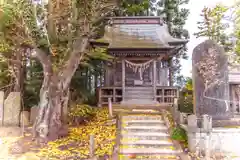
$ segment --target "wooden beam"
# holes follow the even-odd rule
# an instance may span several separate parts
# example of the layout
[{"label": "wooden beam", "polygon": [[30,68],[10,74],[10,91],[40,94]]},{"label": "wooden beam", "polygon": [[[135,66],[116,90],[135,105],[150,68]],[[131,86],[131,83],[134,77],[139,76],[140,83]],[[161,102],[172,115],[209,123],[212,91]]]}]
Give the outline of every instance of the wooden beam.
[{"label": "wooden beam", "polygon": [[161,56],[147,57],[122,57],[116,58],[116,62],[117,62],[121,63],[122,59],[125,59],[130,61],[133,60],[147,60],[145,61],[153,59],[159,60],[158,61],[163,59],[165,56],[166,55],[159,55]]}]

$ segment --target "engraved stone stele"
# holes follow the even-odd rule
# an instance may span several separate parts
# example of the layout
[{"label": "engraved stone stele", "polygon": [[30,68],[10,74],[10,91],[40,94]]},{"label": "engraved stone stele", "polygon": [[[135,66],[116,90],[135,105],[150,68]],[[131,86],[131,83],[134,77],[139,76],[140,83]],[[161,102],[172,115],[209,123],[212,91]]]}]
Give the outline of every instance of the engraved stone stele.
[{"label": "engraved stone stele", "polygon": [[232,117],[232,113],[229,107],[229,94],[228,71],[228,59],[225,53],[223,48],[213,41],[211,40],[207,40],[195,47],[193,51],[192,60],[193,70],[192,72],[194,96],[194,103],[195,115],[200,116],[206,114],[212,116],[213,120],[224,120],[228,119]]},{"label": "engraved stone stele", "polygon": [[4,105],[4,92],[2,91],[0,91],[0,126],[4,125],[3,124],[3,119]]},{"label": "engraved stone stele", "polygon": [[3,122],[4,126],[18,126],[20,122],[20,118],[21,102],[20,92],[11,92],[8,96],[4,102],[4,118]]},{"label": "engraved stone stele", "polygon": [[37,106],[33,106],[32,108],[31,106],[30,117],[30,123],[33,124],[34,124],[34,123],[39,111],[39,107]]}]

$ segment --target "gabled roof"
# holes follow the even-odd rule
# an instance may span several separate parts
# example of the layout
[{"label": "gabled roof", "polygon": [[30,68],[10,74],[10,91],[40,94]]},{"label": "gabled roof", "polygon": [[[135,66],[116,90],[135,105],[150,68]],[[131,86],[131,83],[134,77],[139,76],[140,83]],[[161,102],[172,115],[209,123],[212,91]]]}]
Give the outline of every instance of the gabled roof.
[{"label": "gabled roof", "polygon": [[166,49],[170,49],[174,48],[179,45],[185,44],[189,41],[181,39],[178,39],[171,36],[168,31],[167,25],[163,23],[159,17],[113,17],[115,18],[110,18],[109,25],[105,26],[105,32],[103,37],[99,39],[95,40],[95,42],[103,43],[108,44],[108,49],[114,49],[128,48],[130,49],[137,48],[154,49],[152,48],[161,49],[159,48]]}]

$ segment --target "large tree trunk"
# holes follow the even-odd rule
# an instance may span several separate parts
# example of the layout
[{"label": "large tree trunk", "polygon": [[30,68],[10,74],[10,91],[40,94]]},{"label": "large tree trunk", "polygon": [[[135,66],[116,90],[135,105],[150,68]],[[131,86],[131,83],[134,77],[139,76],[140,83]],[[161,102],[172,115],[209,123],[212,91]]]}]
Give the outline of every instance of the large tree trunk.
[{"label": "large tree trunk", "polygon": [[34,136],[42,138],[46,140],[54,140],[63,136],[66,134],[66,127],[63,126],[63,108],[68,102],[68,90],[63,89],[63,82],[55,75],[51,75],[47,77],[44,77],[44,79],[48,79],[43,84],[40,93],[40,104],[39,102],[40,111],[34,126]]},{"label": "large tree trunk", "polygon": [[67,135],[67,128],[64,124],[64,107],[68,106],[69,94],[69,88],[71,80],[83,56],[88,43],[88,37],[83,37],[75,42],[74,49],[68,60],[62,70],[58,73],[54,73],[52,68],[52,64],[50,58],[42,51],[36,48],[36,52],[35,56],[39,59],[43,67],[44,74],[44,78],[41,89],[40,94],[40,100],[39,104],[40,110],[33,127],[33,135],[35,138],[39,138],[45,141],[54,140]]}]

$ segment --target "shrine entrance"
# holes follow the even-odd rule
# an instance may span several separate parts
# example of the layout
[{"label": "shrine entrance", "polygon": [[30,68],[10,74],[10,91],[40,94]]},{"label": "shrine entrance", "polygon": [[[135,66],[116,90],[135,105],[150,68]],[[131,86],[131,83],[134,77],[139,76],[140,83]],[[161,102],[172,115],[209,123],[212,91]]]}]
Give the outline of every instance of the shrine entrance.
[{"label": "shrine entrance", "polygon": [[153,86],[153,59],[149,60],[139,61],[140,60],[131,61],[125,60],[125,66],[126,64],[125,71],[126,69],[125,74],[126,74],[125,79],[126,86],[149,86],[147,87]]}]

